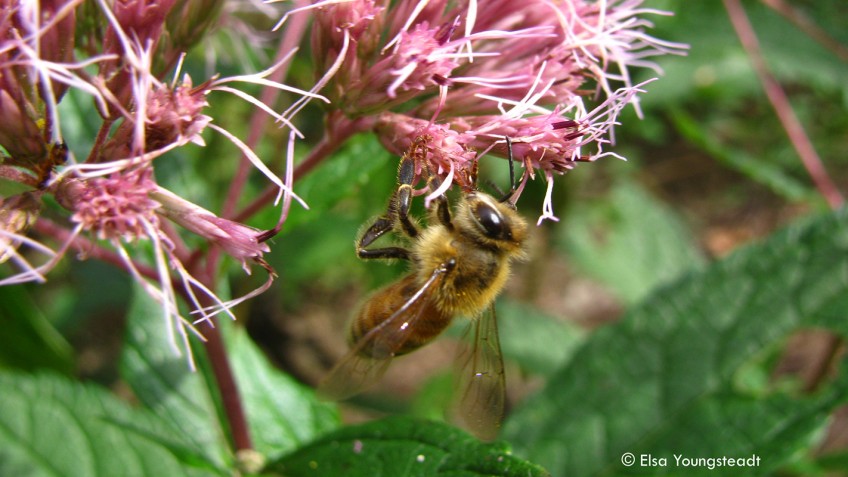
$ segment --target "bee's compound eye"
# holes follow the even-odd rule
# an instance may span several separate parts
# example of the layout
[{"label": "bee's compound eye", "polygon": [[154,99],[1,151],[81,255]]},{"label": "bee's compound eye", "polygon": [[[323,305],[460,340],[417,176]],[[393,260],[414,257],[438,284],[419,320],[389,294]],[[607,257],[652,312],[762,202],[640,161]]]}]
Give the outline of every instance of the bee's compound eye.
[{"label": "bee's compound eye", "polygon": [[476,208],[476,216],[480,224],[483,228],[486,236],[490,238],[503,238],[507,234],[506,225],[502,216],[497,210],[485,202],[481,202]]}]

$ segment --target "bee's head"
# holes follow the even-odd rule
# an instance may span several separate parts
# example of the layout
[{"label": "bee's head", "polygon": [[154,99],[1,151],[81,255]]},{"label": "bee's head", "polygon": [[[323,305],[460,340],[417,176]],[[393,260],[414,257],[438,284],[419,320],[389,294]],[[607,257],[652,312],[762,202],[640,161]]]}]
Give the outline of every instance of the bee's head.
[{"label": "bee's head", "polygon": [[514,254],[521,253],[527,234],[527,224],[512,205],[508,203],[500,202],[488,194],[477,191],[466,194],[457,211],[456,225],[461,233],[469,236],[484,247]]}]

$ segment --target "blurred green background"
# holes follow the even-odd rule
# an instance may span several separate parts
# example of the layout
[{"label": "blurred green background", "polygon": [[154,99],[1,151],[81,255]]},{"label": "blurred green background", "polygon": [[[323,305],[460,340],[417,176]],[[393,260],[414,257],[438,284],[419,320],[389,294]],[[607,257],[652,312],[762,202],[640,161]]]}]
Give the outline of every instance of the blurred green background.
[{"label": "blurred green background", "polygon": [[[614,150],[629,160],[604,159],[555,178],[554,211],[560,222],[546,222],[533,229],[529,261],[519,265],[498,307],[504,356],[507,361],[509,408],[517,407],[528,396],[542,389],[548,377],[567,365],[581,345],[648,297],[661,301],[664,286],[705,269],[708,264],[795,221],[824,212],[828,207],[813,186],[761,89],[720,2],[651,1],[648,6],[675,11],[674,17],[649,16],[656,24],[651,36],[691,45],[688,56],[657,58],[664,75],[641,96],[642,119],[629,107],[620,119]],[[354,136],[338,153],[295,184],[295,191],[309,203],[310,211],[294,205],[281,234],[273,240],[269,261],[280,275],[272,290],[238,309],[239,319],[276,365],[306,383],[314,384],[345,351],[343,328],[353,308],[369,291],[405,273],[403,264],[366,263],[355,258],[353,242],[361,226],[383,211],[394,185],[397,158],[387,154],[371,135]],[[0,288],[0,312],[4,317],[0,365],[26,370],[49,368],[114,387],[119,383],[115,357],[120,352],[131,285],[125,274],[95,260],[77,261],[69,255],[44,284]],[[848,4],[842,0],[788,2],[797,12],[842,46],[841,52],[827,48],[760,2],[744,2],[773,75],[781,82],[833,181],[844,192],[848,191],[848,65],[846,59]],[[450,369],[453,344],[449,337],[398,361],[375,390],[345,405],[345,419],[354,422],[399,412],[438,418],[451,390]],[[829,380],[828,370],[838,359],[841,342],[822,330],[798,329],[737,374],[748,388],[765,389],[777,383],[799,393],[813,392]],[[218,136],[206,148],[182,149],[156,170],[161,184],[188,192],[188,198],[214,211],[219,207],[235,161],[208,161],[210,154],[236,156],[236,149]],[[780,475],[824,475],[844,461],[848,444],[848,410],[837,409],[806,444],[787,449]],[[540,215],[545,183],[539,179],[529,185],[517,206],[530,223]],[[502,186],[508,182],[506,163],[493,158],[481,164],[481,178]],[[229,285],[237,296],[258,286],[264,277],[246,277],[234,264]],[[217,102],[212,117],[246,117],[246,106],[238,101]],[[307,110],[298,118],[309,139],[318,139],[319,113]],[[83,152],[92,133],[79,121],[80,131],[67,131],[69,144]],[[271,136],[261,144],[258,154],[273,156],[285,138]],[[62,108],[83,118],[90,106],[71,97]],[[250,219],[253,225],[265,229],[275,222],[275,209]],[[296,64],[292,75],[309,85],[308,65]],[[630,345],[609,351],[609,359],[628,355]],[[242,138],[247,121],[227,126]],[[634,83],[655,75],[653,71],[638,71]],[[303,157],[310,146],[302,142],[296,156]],[[257,178],[254,193],[265,185]]]}]

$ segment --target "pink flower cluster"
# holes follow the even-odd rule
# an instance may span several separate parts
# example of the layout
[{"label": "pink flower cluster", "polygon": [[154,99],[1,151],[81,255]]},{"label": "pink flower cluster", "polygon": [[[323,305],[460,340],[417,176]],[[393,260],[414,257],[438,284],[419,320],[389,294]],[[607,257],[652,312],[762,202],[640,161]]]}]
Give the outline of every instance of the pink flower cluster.
[{"label": "pink flower cluster", "polygon": [[[686,46],[660,41],[644,33],[651,24],[642,16],[659,12],[640,8],[641,0],[562,0],[415,1],[379,2],[372,0],[323,0],[310,6],[316,21],[311,40],[318,63],[332,73],[325,90],[334,107],[340,109],[349,117],[374,117],[374,129],[388,150],[401,155],[417,137],[430,136],[430,167],[447,179],[459,177],[482,152],[507,157],[505,136],[512,140],[514,157],[530,171],[540,170],[550,183],[552,175],[570,170],[576,162],[591,161],[606,154],[602,146],[608,142],[619,111],[643,90],[630,82],[629,66],[653,66],[646,58],[667,53],[681,53]],[[594,110],[587,109],[586,98],[600,98]],[[542,218],[556,218],[546,210]]]},{"label": "pink flower cluster", "polygon": [[[0,260],[18,272],[0,279],[0,285],[42,280],[70,246],[89,253],[91,243],[78,237],[86,233],[113,250],[99,249],[98,254],[122,265],[162,307],[172,324],[172,336],[183,335],[192,321],[184,317],[178,304],[178,293],[203,320],[234,305],[223,302],[186,265],[196,261],[168,220],[203,238],[240,262],[248,273],[252,263],[269,270],[269,280],[248,296],[266,290],[275,275],[262,257],[270,248],[260,241],[262,231],[218,216],[159,186],[153,173],[157,157],[190,143],[204,145],[203,132],[212,128],[227,137],[288,197],[292,190],[240,140],[215,124],[206,112],[210,91],[227,91],[257,106],[287,126],[290,121],[245,92],[229,86],[232,82],[251,83],[278,90],[299,91],[267,78],[278,65],[258,74],[210,79],[195,87],[187,74],[179,81],[165,82],[162,78],[171,72],[178,78],[185,49],[203,38],[224,3],[218,0],[192,2],[192,7],[170,0],[129,0],[84,2],[80,0],[0,0],[0,153],[0,178],[17,182],[31,190],[0,198]],[[85,120],[99,129],[86,158],[77,158],[65,144],[60,103],[71,92],[91,99],[98,114]],[[52,194],[67,211],[67,229],[41,216],[43,196]],[[27,236],[31,228],[61,242],[58,253]],[[153,244],[153,250],[135,246],[141,241]],[[47,257],[43,264],[36,263],[38,256]]]}]

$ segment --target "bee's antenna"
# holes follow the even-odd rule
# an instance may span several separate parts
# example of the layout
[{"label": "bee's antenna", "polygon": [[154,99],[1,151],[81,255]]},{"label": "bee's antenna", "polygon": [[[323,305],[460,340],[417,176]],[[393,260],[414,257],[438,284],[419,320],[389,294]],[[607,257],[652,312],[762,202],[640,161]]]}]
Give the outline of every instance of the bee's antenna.
[{"label": "bee's antenna", "polygon": [[473,191],[478,190],[478,179],[479,163],[479,159],[475,158],[472,163],[470,171],[467,174],[468,190]]},{"label": "bee's antenna", "polygon": [[514,196],[517,190],[517,185],[515,181],[514,163],[514,159],[512,145],[512,141],[508,136],[504,136],[507,147],[509,166],[509,178],[510,184],[509,192],[503,195],[503,196],[500,200],[501,203],[507,203],[514,207]]},{"label": "bee's antenna", "polygon": [[514,160],[512,146],[512,141],[508,136],[504,136],[506,142],[508,154],[509,168],[510,190],[510,195],[515,192],[516,188],[514,169]]}]

